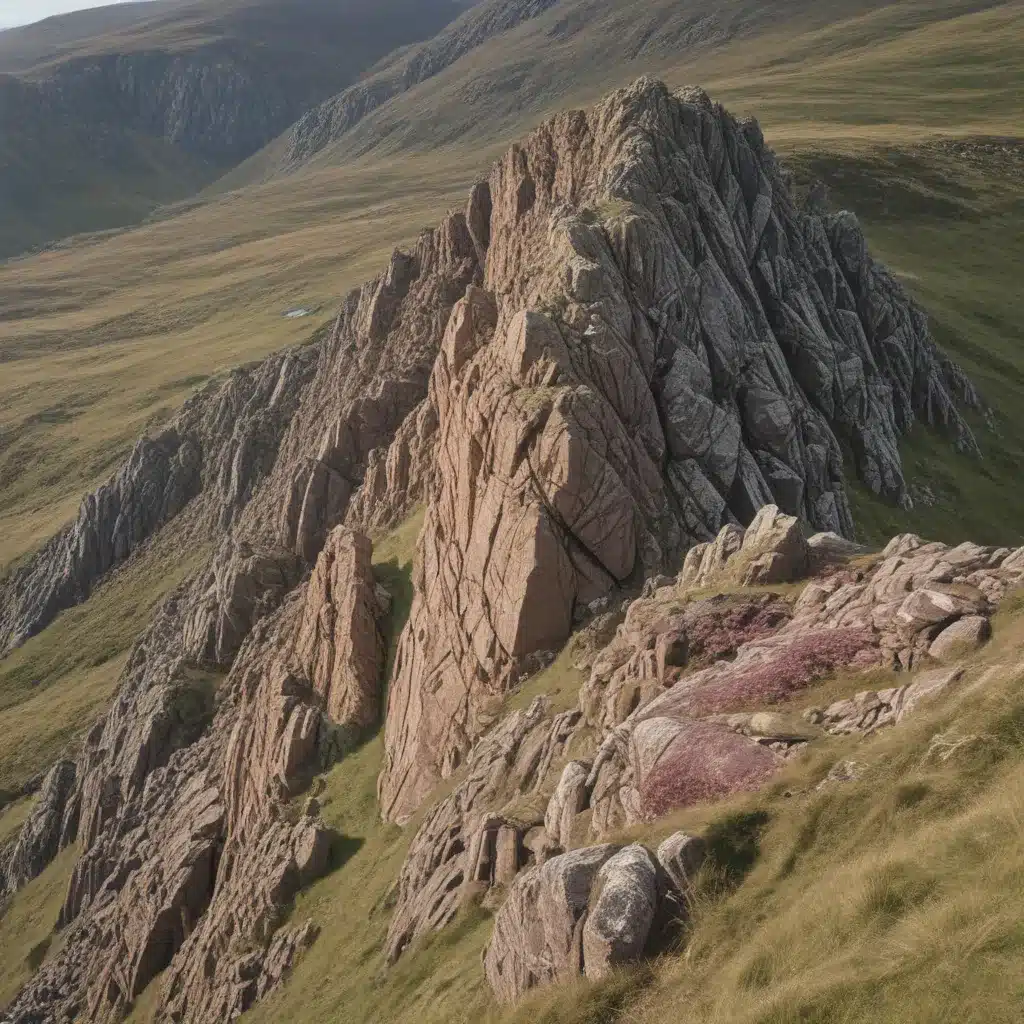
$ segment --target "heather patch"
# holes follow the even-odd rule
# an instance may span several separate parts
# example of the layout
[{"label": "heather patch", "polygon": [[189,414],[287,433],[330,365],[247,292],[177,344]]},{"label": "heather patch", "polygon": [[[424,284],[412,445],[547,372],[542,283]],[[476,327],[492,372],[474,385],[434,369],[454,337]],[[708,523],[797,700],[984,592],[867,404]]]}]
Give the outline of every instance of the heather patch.
[{"label": "heather patch", "polygon": [[782,702],[811,683],[838,669],[857,662],[866,650],[870,651],[874,645],[873,633],[865,629],[827,629],[823,628],[769,642],[756,651],[743,652],[734,664],[715,666],[689,681],[679,709],[696,717],[764,706]]},{"label": "heather patch", "polygon": [[791,611],[788,604],[772,595],[766,595],[761,598],[740,603],[727,603],[721,599],[711,599],[700,602],[687,612],[688,665],[695,667],[703,667],[723,659],[733,657],[743,645],[762,638],[775,632],[791,619]]},{"label": "heather patch", "polygon": [[[677,733],[640,787],[642,816],[649,821],[673,810],[719,799],[738,792],[755,790],[761,787],[781,765],[781,759],[771,750],[716,724],[698,721],[675,722]],[[642,725],[638,730],[637,741],[641,742]]]}]

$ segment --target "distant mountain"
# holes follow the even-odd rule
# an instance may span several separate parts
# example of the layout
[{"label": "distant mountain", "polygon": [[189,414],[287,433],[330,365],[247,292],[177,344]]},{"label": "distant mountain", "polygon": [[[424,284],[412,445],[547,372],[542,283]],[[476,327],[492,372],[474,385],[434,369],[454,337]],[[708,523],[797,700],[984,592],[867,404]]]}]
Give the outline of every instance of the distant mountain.
[{"label": "distant mountain", "polygon": [[466,6],[453,0],[158,0],[154,3],[119,5],[54,18],[0,34],[0,258],[72,233],[131,223],[159,203],[187,196],[275,138],[304,112],[353,82],[379,59],[399,47],[432,36]]}]

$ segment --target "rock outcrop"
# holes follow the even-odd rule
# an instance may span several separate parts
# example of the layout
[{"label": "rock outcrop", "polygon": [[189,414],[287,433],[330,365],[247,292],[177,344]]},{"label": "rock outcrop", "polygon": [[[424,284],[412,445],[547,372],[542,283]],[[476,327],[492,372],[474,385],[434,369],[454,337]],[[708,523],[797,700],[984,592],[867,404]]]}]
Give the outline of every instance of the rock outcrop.
[{"label": "rock outcrop", "polygon": [[484,969],[489,984],[500,1001],[513,1002],[535,987],[558,982],[570,982],[583,975],[593,980],[604,978],[616,968],[640,959],[648,948],[656,918],[663,912],[677,914],[692,894],[695,877],[703,858],[703,842],[680,832],[663,841],[662,848],[676,872],[668,877],[659,862],[643,845],[620,846],[609,844],[580,848],[553,858],[518,875],[495,919],[493,935],[484,955]]},{"label": "rock outcrop", "polygon": [[62,760],[53,766],[44,779],[31,814],[9,851],[0,852],[0,897],[14,892],[41,873],[54,857],[72,841],[78,829],[78,803],[75,797],[76,765],[73,761]]},{"label": "rock outcrop", "polygon": [[[13,1020],[72,1020],[83,1012],[95,1021],[116,1021],[157,974],[168,971],[162,1002],[171,1019],[196,1022],[233,1018],[277,985],[296,954],[316,936],[310,924],[280,930],[282,914],[300,889],[328,869],[333,838],[315,815],[289,817],[289,803],[372,722],[378,706],[384,655],[368,539],[341,528],[333,534],[309,581],[251,628],[223,685],[215,714],[211,680],[198,674],[184,655],[193,611],[205,592],[202,577],[182,587],[134,652],[116,706],[87,742],[77,770],[85,771],[79,794],[70,798],[48,781],[35,817],[61,823],[51,807],[81,801],[80,855],[61,915],[70,940],[12,1006]],[[45,842],[54,849],[74,827],[66,824]],[[18,846],[40,845],[34,828],[24,832]],[[76,777],[73,764],[50,777]]]},{"label": "rock outcrop", "polygon": [[175,420],[155,437],[140,439],[125,465],[108,482],[83,500],[77,518],[24,565],[0,582],[0,655],[8,652],[45,627],[58,612],[85,599],[97,581],[136,551],[154,532],[187,509],[205,533],[230,527],[278,455],[277,447],[315,367],[315,352],[311,347],[272,357],[254,368],[234,371],[224,383],[210,382],[186,403]]},{"label": "rock outcrop", "polygon": [[[434,468],[420,550],[413,611],[402,641],[389,698],[387,756],[379,793],[386,818],[404,822],[436,780],[452,773],[482,730],[479,709],[513,683],[530,653],[562,646],[578,609],[663,569],[694,543],[710,541],[726,526],[742,527],[769,503],[819,530],[849,536],[853,527],[842,481],[844,446],[854,454],[854,469],[871,490],[893,502],[909,502],[898,453],[898,438],[917,418],[946,430],[960,448],[975,451],[975,441],[955,405],[973,396],[930,338],[925,319],[890,275],[871,259],[852,215],[820,216],[798,210],[755,122],[736,122],[696,90],[676,97],[645,79],[592,110],[559,115],[509,152],[474,195],[478,212],[489,208],[484,282],[455,307],[431,378],[430,399],[437,416]],[[775,545],[776,523],[760,518],[750,536],[773,552],[768,563],[753,553],[740,581],[770,581],[805,565],[810,557],[798,526],[789,526],[788,545]]]},{"label": "rock outcrop", "polygon": [[[68,938],[10,1006],[11,1021],[115,1021],[159,973],[158,1015],[182,1024],[235,1017],[272,989],[316,932],[307,921],[280,928],[284,907],[331,864],[333,840],[313,804],[298,812],[302,791],[379,718],[385,656],[368,533],[426,505],[413,576],[413,601],[389,681],[379,805],[386,820],[407,822],[439,780],[460,773],[446,798],[425,813],[397,882],[385,955],[394,961],[416,937],[448,924],[466,901],[505,899],[485,963],[493,988],[506,1000],[543,981],[602,973],[642,953],[670,892],[690,886],[700,847],[681,840],[657,859],[639,848],[579,846],[687,804],[762,785],[798,749],[851,716],[830,708],[813,723],[774,710],[823,675],[877,665],[914,673],[949,629],[977,633],[1007,589],[1024,579],[1023,553],[899,537],[876,559],[854,559],[842,451],[869,488],[896,503],[907,499],[896,442],[916,419],[944,429],[965,450],[974,443],[955,403],[975,400],[961,373],[937,351],[921,314],[867,252],[853,218],[799,211],[754,122],[737,122],[697,91],[677,96],[645,79],[591,111],[562,114],[512,149],[458,211],[345,301],[332,333],[202,390],[161,437],[144,442],[112,482],[85,502],[80,519],[3,586],[3,649],[36,631],[169,521],[218,545],[210,564],[176,590],[132,651],[112,709],[86,739],[68,785],[54,783],[20,843],[31,871],[73,837],[82,848],[61,914]],[[555,714],[545,698],[503,715],[506,692],[549,660],[582,621],[593,644],[577,707]],[[914,675],[874,718],[895,721],[925,690]],[[780,586],[812,574],[804,589]]]}]

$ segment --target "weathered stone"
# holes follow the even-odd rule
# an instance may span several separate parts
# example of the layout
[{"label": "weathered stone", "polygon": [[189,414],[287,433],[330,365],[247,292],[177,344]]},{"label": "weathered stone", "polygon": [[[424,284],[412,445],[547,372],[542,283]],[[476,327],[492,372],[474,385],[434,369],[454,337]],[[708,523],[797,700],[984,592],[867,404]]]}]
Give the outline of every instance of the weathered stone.
[{"label": "weathered stone", "polygon": [[255,622],[275,609],[301,579],[301,561],[289,552],[275,549],[256,551],[247,543],[228,538],[220,547],[207,573],[208,589],[195,603],[186,626],[184,641],[187,652],[194,660],[228,667]]},{"label": "weathered stone", "polygon": [[565,850],[570,846],[575,818],[586,806],[587,796],[586,782],[591,768],[589,763],[571,760],[564,768],[557,787],[548,804],[545,814],[544,824],[546,832],[553,842]]},{"label": "weathered stone", "polygon": [[617,967],[637,959],[643,954],[656,912],[658,899],[658,876],[655,861],[643,846],[635,844],[621,850],[603,864],[595,879],[582,936],[583,967],[586,977],[596,980],[607,976]]},{"label": "weathered stone", "polygon": [[340,526],[331,533],[317,561],[305,596],[303,613],[295,644],[295,656],[314,688],[321,697],[328,715],[333,721],[362,728],[373,725],[378,719],[385,651],[379,623],[383,613],[377,597],[372,567],[372,545],[368,538]]},{"label": "weathered stone", "polygon": [[487,979],[496,996],[504,1002],[513,1002],[534,986],[574,979],[583,971],[582,935],[584,918],[594,881],[601,867],[621,849],[611,844],[572,851],[556,857],[539,866],[523,872],[510,887],[507,897],[496,917],[492,937],[484,955],[484,967]]},{"label": "weathered stone", "polygon": [[784,515],[775,505],[766,505],[758,513],[744,535],[742,547],[736,557],[742,585],[747,586],[789,582],[807,573],[809,557],[807,545],[798,520],[794,517]]},{"label": "weathered stone", "polygon": [[833,734],[869,733],[898,723],[922,702],[933,698],[963,677],[963,668],[954,668],[921,673],[905,685],[880,691],[864,691],[849,699],[837,702],[824,709],[807,709],[806,718]]},{"label": "weathered stone", "polygon": [[61,849],[74,840],[77,830],[76,764],[70,761],[59,761],[46,775],[29,819],[22,828],[0,871],[0,896],[13,893],[40,874]]},{"label": "weathered stone", "polygon": [[[444,926],[454,918],[464,898],[492,887],[511,873],[511,835],[505,834],[506,856],[498,863],[498,833],[512,823],[502,808],[517,796],[531,797],[553,790],[557,780],[552,767],[560,762],[580,717],[579,712],[567,712],[550,719],[545,700],[537,699],[528,708],[508,715],[475,746],[465,765],[465,776],[451,794],[432,808],[417,831],[396,884],[395,907],[385,947],[388,960],[395,961],[414,938]],[[522,867],[524,854],[535,853],[525,834],[531,832],[534,822],[516,823],[516,868]],[[543,852],[538,861],[554,852],[545,829],[544,837],[533,836]]]},{"label": "weathered stone", "polygon": [[940,662],[961,657],[982,646],[991,637],[991,624],[986,616],[967,616],[956,621],[941,632],[931,644],[928,650],[930,656]]},{"label": "weathered stone", "polygon": [[661,843],[657,851],[657,858],[678,897],[685,898],[692,892],[697,874],[702,866],[707,855],[707,846],[702,838],[682,832],[676,832]]}]

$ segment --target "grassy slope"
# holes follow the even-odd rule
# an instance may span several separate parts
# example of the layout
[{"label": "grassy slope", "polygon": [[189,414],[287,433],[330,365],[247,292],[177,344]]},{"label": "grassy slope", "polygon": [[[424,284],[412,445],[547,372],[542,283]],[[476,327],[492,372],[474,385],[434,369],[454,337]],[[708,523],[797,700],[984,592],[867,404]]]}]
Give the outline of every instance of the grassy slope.
[{"label": "grassy slope", "polygon": [[30,779],[53,763],[67,746],[86,732],[105,710],[127,658],[129,647],[148,624],[161,598],[199,566],[207,553],[200,548],[183,557],[172,535],[161,536],[100,586],[87,603],[62,613],[50,627],[0,662],[0,720],[4,737],[0,752],[0,807]]},{"label": "grassy slope", "polygon": [[[159,89],[159,54],[181,56],[203,70],[233,63],[249,78],[252,96],[265,96],[269,108],[279,109],[275,132],[301,112],[354,81],[368,67],[392,49],[431,35],[460,10],[454,0],[185,0],[132,5],[133,11],[99,9],[0,34],[0,257],[12,256],[76,233],[137,224],[157,207],[192,195],[225,173],[246,151],[208,151],[207,160],[164,137],[140,116],[127,123],[124,107],[103,88],[78,85],[65,97],[70,105],[41,113],[32,83],[55,75],[64,64],[115,56],[133,63],[133,72],[143,89]],[[267,138],[253,138],[256,147]]]},{"label": "grassy slope", "polygon": [[67,849],[48,867],[44,873],[25,887],[5,906],[0,907],[0,948],[5,952],[0,961],[0,1010],[9,1002],[43,959],[55,940],[53,930],[66,894],[67,887],[78,851],[73,845]]},{"label": "grassy slope", "polygon": [[[81,489],[101,476],[146,420],[166,417],[198,378],[308,335],[309,322],[283,323],[279,313],[292,304],[331,305],[340,289],[376,271],[388,249],[456,200],[497,151],[450,148],[409,158],[367,158],[342,167],[319,167],[128,232],[0,267],[0,565],[22,555],[74,510]],[[691,813],[690,824],[763,809],[770,815],[759,864],[737,893],[701,912],[688,959],[675,958],[600,988],[546,993],[506,1018],[560,1022],[676,1019],[692,1003],[696,1020],[837,1020],[836,1001],[850,1005],[850,1021],[867,1020],[862,1003],[874,998],[883,1020],[899,1020],[897,1006],[921,1003],[920,1021],[945,1020],[928,1000],[952,979],[960,988],[952,1019],[1007,1020],[1013,989],[985,972],[997,964],[1012,982],[1022,918],[1009,886],[1021,866],[1007,807],[1021,765],[1016,721],[1024,720],[1011,679],[988,703],[957,712],[962,730],[984,736],[978,762],[920,767],[931,725],[879,742],[878,753],[894,748],[887,766],[867,781],[821,798],[809,788],[825,767],[817,761],[797,767],[788,799],[774,789],[761,801]],[[996,408],[1001,438],[981,434],[985,463],[963,464],[925,433],[907,440],[907,471],[935,488],[945,503],[909,521],[932,535],[981,539],[1017,536],[1021,439],[1014,425],[1016,381],[1024,370],[1020,341],[1021,192],[998,157],[974,163],[922,145],[935,134],[1024,133],[1006,93],[1020,88],[1020,8],[1006,7],[938,27],[913,21],[914,5],[770,44],[753,57],[738,46],[704,65],[629,66],[623,76],[652,68],[677,82],[699,79],[738,110],[757,111],[801,176],[825,176],[837,200],[862,209],[873,245],[932,311],[940,337],[966,364]],[[297,913],[313,913],[326,930],[285,991],[252,1018],[306,1022],[500,1019],[483,992],[478,956],[490,925],[476,912],[384,976],[378,955],[388,916],[379,907],[410,837],[377,826],[372,797],[381,748],[375,739],[328,777],[324,812],[352,839],[346,864],[303,896]],[[381,574],[401,593],[412,529],[378,549]],[[123,602],[102,603],[99,594],[78,612],[82,637],[133,607],[129,589]],[[909,520],[862,498],[858,508],[867,536],[889,533]],[[82,664],[50,675],[52,693],[91,703]],[[63,618],[48,633],[56,666],[77,641],[57,633]],[[988,989],[967,988],[957,960],[969,956]],[[17,960],[35,939],[16,931],[6,943]],[[900,790],[917,771],[929,793],[919,799]],[[542,682],[566,691],[572,677],[557,668]],[[927,883],[905,885],[906,864],[919,865]],[[772,941],[775,920],[783,921],[791,942]],[[968,840],[979,832],[998,839],[977,850]],[[794,849],[800,871],[779,872]],[[1011,626],[1007,661],[1019,657]],[[1002,70],[994,84],[986,70],[995,61]],[[11,660],[0,664],[0,678],[11,678]],[[971,1017],[969,996],[985,1011]],[[900,863],[886,868],[889,846]],[[837,740],[829,759],[847,749]]]}]

